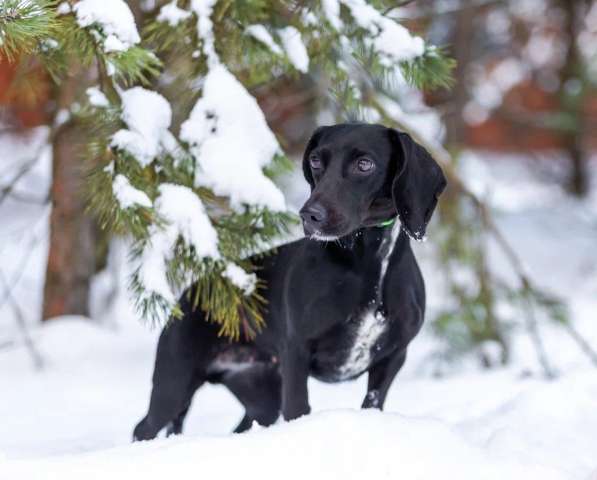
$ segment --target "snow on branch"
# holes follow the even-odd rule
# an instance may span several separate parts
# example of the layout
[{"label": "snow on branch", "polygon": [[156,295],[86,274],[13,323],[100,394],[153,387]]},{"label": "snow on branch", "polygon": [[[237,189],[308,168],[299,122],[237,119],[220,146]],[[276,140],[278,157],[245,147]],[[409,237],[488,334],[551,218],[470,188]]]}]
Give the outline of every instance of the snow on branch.
[{"label": "snow on branch", "polygon": [[203,50],[207,58],[209,65],[214,65],[220,62],[219,57],[215,49],[215,40],[213,30],[213,24],[211,17],[215,5],[217,0],[191,0],[191,8],[196,14],[198,19],[197,26],[198,33],[203,43]]},{"label": "snow on branch", "polygon": [[309,57],[305,46],[301,38],[300,32],[294,27],[288,26],[278,31],[286,54],[292,65],[299,71],[307,74],[309,66]]},{"label": "snow on branch", "polygon": [[177,299],[170,285],[167,274],[167,263],[174,256],[176,243],[181,239],[187,247],[191,247],[199,260],[209,258],[216,260],[220,258],[217,233],[211,222],[199,197],[189,188],[181,185],[169,184],[162,184],[159,188],[159,195],[155,201],[155,209],[158,216],[164,221],[165,225],[152,225],[140,259],[140,264],[138,272],[138,280],[145,290],[144,295],[156,294],[172,305],[176,304]]},{"label": "snow on branch", "polygon": [[254,292],[257,285],[257,276],[253,273],[249,274],[243,269],[237,265],[230,262],[222,273],[222,275],[226,278],[230,280],[234,285],[242,291],[245,296],[249,296]]},{"label": "snow on branch", "polygon": [[280,150],[277,140],[267,124],[263,113],[256,101],[236,78],[222,64],[210,69],[204,80],[202,96],[195,105],[188,120],[182,124],[180,138],[188,143],[199,164],[195,180],[196,186],[205,186],[211,188],[216,195],[229,197],[231,206],[240,210],[244,204],[264,207],[274,211],[285,211],[285,202],[283,194],[263,172],[263,168],[269,165]]},{"label": "snow on branch", "polygon": [[[407,29],[393,20],[384,16],[376,9],[364,0],[342,0],[343,4],[348,8],[357,24],[371,35],[367,40],[380,56],[381,63],[388,67],[399,62],[410,61],[425,54],[425,42],[419,36],[412,36]],[[324,10],[329,15],[328,19],[332,25],[338,24],[338,19],[334,12],[338,9],[329,7]]]},{"label": "snow on branch", "polygon": [[174,27],[191,16],[191,12],[182,9],[177,6],[177,2],[178,1],[174,0],[160,8],[160,12],[157,17],[157,21],[162,22],[167,22],[170,26]]},{"label": "snow on branch", "polygon": [[127,178],[123,174],[119,174],[114,178],[112,186],[114,195],[119,203],[121,209],[125,209],[133,207],[138,205],[142,207],[151,208],[152,202],[146,193],[132,186]]},{"label": "snow on branch", "polygon": [[141,39],[137,30],[133,14],[127,4],[122,0],[81,0],[74,6],[77,22],[83,28],[90,28],[92,32],[96,32],[97,39],[101,40],[105,52],[122,52],[139,43]]},{"label": "snow on branch", "polygon": [[152,162],[160,153],[164,145],[170,142],[171,135],[169,129],[172,117],[171,107],[166,99],[156,92],[140,87],[136,87],[123,91],[121,95],[122,107],[121,117],[128,128],[117,131],[112,138],[111,146],[126,151],[136,159],[142,167]]},{"label": "snow on branch", "polygon": [[283,51],[268,31],[263,25],[259,24],[249,25],[245,30],[245,32],[269,48],[271,52],[277,55],[282,55]]}]

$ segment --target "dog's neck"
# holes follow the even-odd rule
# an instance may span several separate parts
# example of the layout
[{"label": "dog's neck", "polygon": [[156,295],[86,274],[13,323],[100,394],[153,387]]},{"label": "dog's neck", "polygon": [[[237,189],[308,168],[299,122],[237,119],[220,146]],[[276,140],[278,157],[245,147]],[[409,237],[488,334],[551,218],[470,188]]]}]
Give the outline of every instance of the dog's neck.
[{"label": "dog's neck", "polygon": [[376,276],[375,287],[371,292],[374,298],[370,298],[369,307],[383,312],[383,287],[392,256],[395,250],[408,241],[408,237],[402,230],[400,222],[396,220],[393,224],[385,227],[365,227],[357,230],[333,242],[327,242],[325,246],[326,250],[336,256],[341,261],[346,261],[356,266],[359,271],[367,271]]},{"label": "dog's neck", "polygon": [[364,250],[369,254],[375,252],[375,255],[382,258],[387,254],[391,254],[393,248],[401,230],[400,221],[396,218],[376,226],[360,228],[329,243],[345,250],[351,250],[359,253]]}]

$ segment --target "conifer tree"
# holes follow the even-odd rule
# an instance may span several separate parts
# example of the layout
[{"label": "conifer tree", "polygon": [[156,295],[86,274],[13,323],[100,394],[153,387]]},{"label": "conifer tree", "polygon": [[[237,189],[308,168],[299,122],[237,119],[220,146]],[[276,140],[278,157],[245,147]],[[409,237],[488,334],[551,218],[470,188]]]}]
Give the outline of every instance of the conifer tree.
[{"label": "conifer tree", "polygon": [[264,253],[294,220],[273,178],[289,163],[279,142],[269,127],[251,91],[258,86],[289,76],[310,75],[330,87],[326,107],[335,109],[339,118],[375,117],[379,94],[398,77],[419,88],[447,85],[452,64],[439,49],[412,34],[393,17],[393,2],[378,0],[323,0],[319,2],[248,0],[172,0],[143,13],[142,29],[138,28],[129,5],[122,0],[87,0],[58,2],[51,0],[0,0],[0,55],[14,61],[33,55],[58,83],[74,63],[88,68],[97,83],[71,105],[69,111],[92,131],[87,157],[90,168],[88,187],[90,205],[104,228],[133,236],[131,256],[136,268],[130,285],[142,316],[156,322],[178,313],[177,293],[194,282],[192,302],[209,313],[209,319],[220,324],[222,333],[235,338],[242,332],[249,336],[262,326],[263,286],[257,281],[250,256]]}]

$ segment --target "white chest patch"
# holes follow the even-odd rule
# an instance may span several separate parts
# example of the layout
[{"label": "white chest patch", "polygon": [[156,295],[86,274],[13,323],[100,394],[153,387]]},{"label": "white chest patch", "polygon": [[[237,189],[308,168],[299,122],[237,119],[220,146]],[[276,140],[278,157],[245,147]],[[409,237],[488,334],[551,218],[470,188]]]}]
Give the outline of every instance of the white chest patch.
[{"label": "white chest patch", "polygon": [[360,374],[368,368],[370,364],[372,354],[372,350],[376,348],[376,344],[386,328],[386,318],[379,312],[369,310],[363,316],[360,324],[356,332],[352,348],[345,362],[339,369],[338,373],[341,380],[350,378]]},{"label": "white chest patch", "polygon": [[345,362],[340,368],[338,373],[341,380],[350,378],[360,374],[366,370],[369,366],[371,361],[372,353],[378,346],[378,342],[387,327],[386,318],[377,308],[382,302],[382,297],[384,282],[391,256],[393,252],[396,241],[400,232],[400,223],[397,219],[388,238],[382,244],[380,249],[381,257],[380,273],[376,288],[377,296],[371,308],[362,315],[352,348]]}]

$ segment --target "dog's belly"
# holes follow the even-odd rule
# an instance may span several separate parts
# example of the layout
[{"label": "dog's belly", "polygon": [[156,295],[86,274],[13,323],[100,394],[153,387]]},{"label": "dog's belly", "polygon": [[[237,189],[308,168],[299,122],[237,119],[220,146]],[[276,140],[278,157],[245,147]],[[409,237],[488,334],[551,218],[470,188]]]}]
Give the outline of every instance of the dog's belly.
[{"label": "dog's belly", "polygon": [[367,370],[373,362],[377,353],[381,350],[387,328],[386,318],[378,311],[370,310],[361,315],[350,319],[345,323],[337,326],[315,344],[311,364],[311,375],[320,380],[327,382],[338,382],[356,378]]}]

